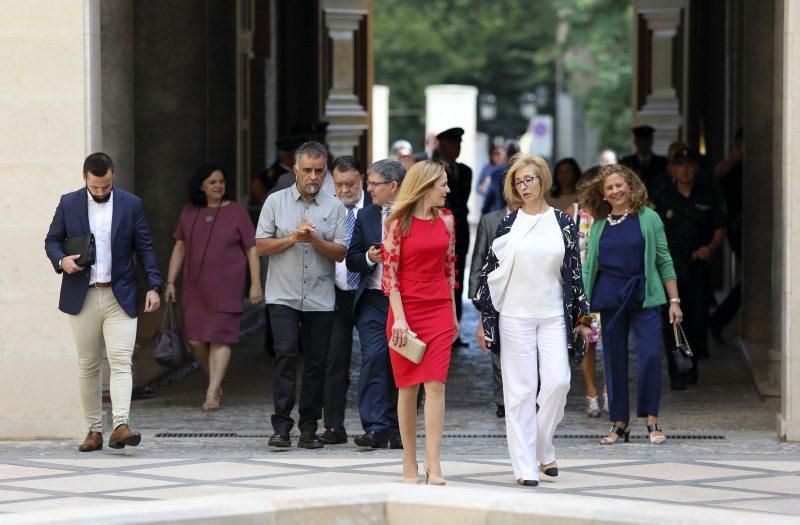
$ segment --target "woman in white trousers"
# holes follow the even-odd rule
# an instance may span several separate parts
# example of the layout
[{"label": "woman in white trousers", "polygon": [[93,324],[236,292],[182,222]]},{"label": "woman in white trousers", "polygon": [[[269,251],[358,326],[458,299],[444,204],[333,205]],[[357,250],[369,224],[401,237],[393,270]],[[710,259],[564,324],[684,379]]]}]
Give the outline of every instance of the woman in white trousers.
[{"label": "woman in white trousers", "polygon": [[539,157],[519,155],[513,158],[504,185],[504,194],[507,202],[518,205],[520,209],[502,220],[481,273],[476,301],[482,312],[482,347],[500,354],[509,452],[517,484],[537,486],[540,472],[552,478],[558,475],[553,437],[557,426],[563,417],[570,380],[569,354],[579,363],[583,356],[583,343],[575,344],[579,335],[585,340],[591,335],[589,309],[582,285],[576,226],[570,216],[547,205],[544,198],[553,183],[547,163]]}]

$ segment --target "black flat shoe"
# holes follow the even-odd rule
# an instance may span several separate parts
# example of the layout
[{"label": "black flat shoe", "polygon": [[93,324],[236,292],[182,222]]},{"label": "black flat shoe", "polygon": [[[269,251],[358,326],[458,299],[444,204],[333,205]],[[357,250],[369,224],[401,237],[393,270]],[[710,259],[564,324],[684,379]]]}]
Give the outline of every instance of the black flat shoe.
[{"label": "black flat shoe", "polygon": [[403,449],[403,445],[401,437],[399,433],[392,433],[389,438],[389,449]]},{"label": "black flat shoe", "polygon": [[336,429],[327,428],[323,434],[319,438],[321,442],[327,445],[345,444],[348,440],[347,432],[343,429],[334,430]]},{"label": "black flat shoe", "polygon": [[316,449],[323,448],[324,444],[316,434],[315,432],[309,431],[303,431],[297,445],[298,448],[312,449]]},{"label": "black flat shoe", "polygon": [[272,447],[281,448],[287,448],[291,447],[291,443],[290,438],[288,432],[275,432],[269,439],[268,446]]},{"label": "black flat shoe", "polygon": [[504,418],[505,416],[505,409],[504,405],[498,405],[497,407],[496,414],[497,418]]},{"label": "black flat shoe", "polygon": [[517,484],[530,487],[535,487],[539,484],[538,480],[529,480],[517,479]]},{"label": "black flat shoe", "polygon": [[355,437],[353,442],[358,446],[367,448],[380,449],[387,448],[389,444],[388,436],[377,432],[372,431]]}]

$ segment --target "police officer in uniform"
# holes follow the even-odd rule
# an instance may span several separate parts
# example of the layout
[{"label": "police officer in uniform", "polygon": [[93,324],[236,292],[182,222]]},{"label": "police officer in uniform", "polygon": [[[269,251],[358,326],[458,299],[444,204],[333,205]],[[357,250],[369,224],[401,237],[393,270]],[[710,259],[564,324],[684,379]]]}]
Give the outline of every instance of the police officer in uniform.
[{"label": "police officer in uniform", "polygon": [[663,222],[677,277],[681,307],[684,313],[683,327],[694,354],[694,368],[684,374],[679,374],[672,358],[672,351],[675,347],[673,331],[666,316],[663,334],[672,390],[681,390],[697,382],[697,358],[708,358],[708,323],[710,288],[710,265],[713,255],[722,245],[725,234],[725,218],[720,198],[711,185],[698,180],[700,157],[692,148],[684,147],[675,153],[671,169],[674,180],[671,185],[658,194],[654,202]]},{"label": "police officer in uniform", "polygon": [[[456,314],[460,324],[462,312],[461,294],[463,289],[465,263],[470,241],[470,233],[468,221],[468,201],[472,186],[472,170],[464,164],[457,162],[461,149],[461,143],[464,132],[462,128],[456,127],[443,131],[436,136],[438,143],[439,160],[445,165],[450,192],[447,196],[445,206],[454,214],[456,243],[455,247],[456,261],[455,265],[457,286],[456,291]],[[460,338],[454,344],[460,346],[467,346]]]},{"label": "police officer in uniform", "polygon": [[633,142],[636,150],[635,154],[621,158],[620,163],[629,167],[635,172],[645,184],[649,190],[653,183],[654,179],[664,173],[667,168],[667,159],[663,156],[657,155],[652,151],[654,128],[648,125],[643,125],[632,128]]}]

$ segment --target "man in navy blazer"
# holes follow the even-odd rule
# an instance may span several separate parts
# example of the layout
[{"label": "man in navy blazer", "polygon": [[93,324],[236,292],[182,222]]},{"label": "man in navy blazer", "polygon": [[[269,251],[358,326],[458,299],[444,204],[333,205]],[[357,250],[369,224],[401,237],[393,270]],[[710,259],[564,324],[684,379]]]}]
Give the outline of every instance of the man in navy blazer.
[{"label": "man in navy blazer", "polygon": [[397,418],[397,392],[391,368],[386,330],[389,302],[381,288],[382,270],[380,245],[383,241],[383,226],[405,175],[405,168],[397,160],[385,159],[372,164],[367,170],[367,190],[372,198],[373,205],[364,207],[358,212],[346,259],[347,270],[361,274],[354,298],[354,309],[362,356],[358,388],[359,413],[365,433],[354,438],[355,444],[362,447],[402,449]]},{"label": "man in navy blazer", "polygon": [[[83,168],[85,187],[62,196],[45,239],[45,251],[56,272],[63,275],[58,309],[69,314],[77,349],[79,369],[79,386],[88,432],[78,450],[86,452],[102,449],[101,388],[100,364],[104,348],[111,368],[110,389],[114,429],[109,440],[109,448],[121,448],[139,445],[142,436],[129,427],[128,422],[132,385],[131,362],[136,337],[138,300],[135,255],[146,276],[149,290],[145,299],[144,312],[153,312],[159,308],[162,281],[153,250],[150,231],[144,216],[141,199],[130,193],[113,188],[114,163],[105,153],[93,153],[86,158]],[[76,262],[82,254],[65,254],[64,243],[66,239],[91,233],[95,236],[96,260],[92,266],[79,266]]]}]

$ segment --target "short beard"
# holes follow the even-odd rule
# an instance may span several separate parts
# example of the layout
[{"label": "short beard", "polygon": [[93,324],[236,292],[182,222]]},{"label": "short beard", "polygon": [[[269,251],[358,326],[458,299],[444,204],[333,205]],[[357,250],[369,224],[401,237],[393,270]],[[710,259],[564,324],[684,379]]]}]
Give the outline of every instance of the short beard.
[{"label": "short beard", "polygon": [[99,197],[95,195],[90,192],[89,193],[94,201],[97,203],[104,203],[108,202],[111,196],[111,190],[108,194]]}]

